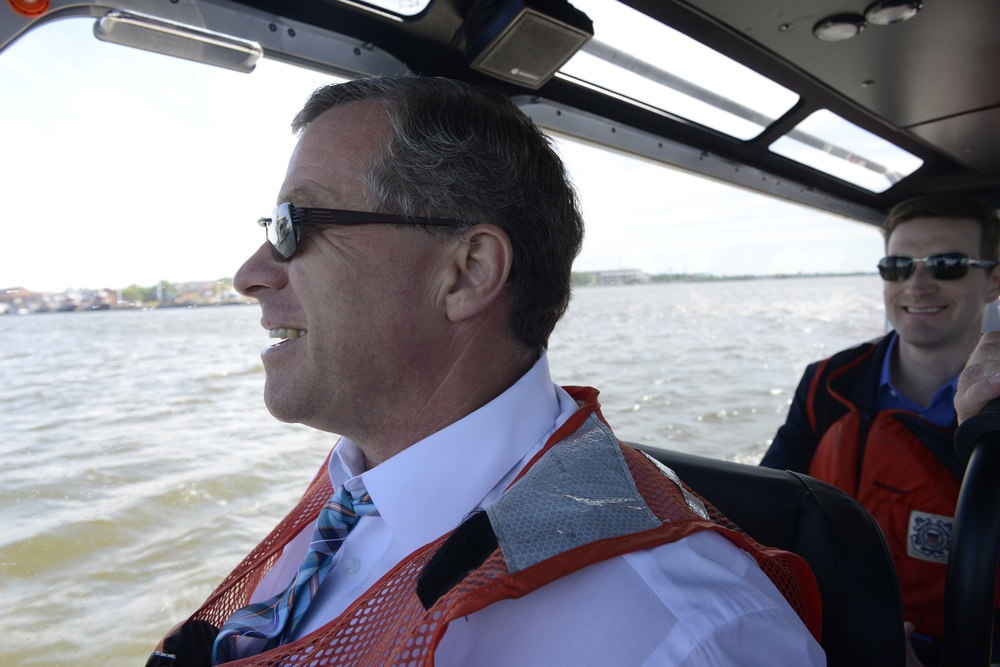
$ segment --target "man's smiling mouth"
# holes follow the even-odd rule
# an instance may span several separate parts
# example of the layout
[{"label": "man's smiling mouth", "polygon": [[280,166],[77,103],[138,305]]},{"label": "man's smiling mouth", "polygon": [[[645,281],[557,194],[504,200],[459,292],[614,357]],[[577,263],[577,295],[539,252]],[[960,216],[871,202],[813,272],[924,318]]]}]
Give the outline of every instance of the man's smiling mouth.
[{"label": "man's smiling mouth", "polygon": [[291,340],[306,335],[306,330],[286,328],[275,328],[269,330],[269,337],[285,340]]}]

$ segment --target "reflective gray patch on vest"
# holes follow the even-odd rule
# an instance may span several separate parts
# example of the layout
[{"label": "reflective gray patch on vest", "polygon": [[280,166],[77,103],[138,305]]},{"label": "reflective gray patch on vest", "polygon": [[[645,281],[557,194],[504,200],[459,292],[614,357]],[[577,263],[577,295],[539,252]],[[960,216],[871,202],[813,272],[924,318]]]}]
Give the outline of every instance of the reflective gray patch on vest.
[{"label": "reflective gray patch on vest", "polygon": [[616,439],[608,427],[592,414],[577,432],[551,448],[522,478],[486,510],[511,574],[551,557],[597,540],[618,537],[658,527],[661,523],[639,494]]},{"label": "reflective gray patch on vest", "polygon": [[642,452],[646,457],[657,466],[659,470],[675,484],[676,484],[681,491],[687,505],[693,512],[703,519],[709,520],[707,509],[702,501],[687,490],[681,483],[681,481],[673,470],[645,452]]}]

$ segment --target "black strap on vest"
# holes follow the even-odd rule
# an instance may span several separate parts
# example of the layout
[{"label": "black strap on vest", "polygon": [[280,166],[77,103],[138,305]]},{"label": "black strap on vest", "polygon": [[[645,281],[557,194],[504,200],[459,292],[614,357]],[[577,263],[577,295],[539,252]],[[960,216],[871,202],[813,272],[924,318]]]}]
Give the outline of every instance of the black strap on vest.
[{"label": "black strap on vest", "polygon": [[426,611],[471,572],[483,564],[486,560],[498,547],[498,540],[485,510],[477,510],[470,515],[449,537],[432,557],[419,576],[417,583],[417,594]]},{"label": "black strap on vest", "polygon": [[187,621],[164,639],[162,651],[154,651],[146,662],[145,667],[212,667],[212,649],[214,641],[219,631],[214,625],[202,620]]}]

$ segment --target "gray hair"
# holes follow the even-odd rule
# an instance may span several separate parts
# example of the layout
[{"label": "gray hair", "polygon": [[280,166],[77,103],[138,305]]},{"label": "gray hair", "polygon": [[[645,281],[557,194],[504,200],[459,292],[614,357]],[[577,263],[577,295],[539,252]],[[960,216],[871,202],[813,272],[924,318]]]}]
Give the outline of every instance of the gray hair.
[{"label": "gray hair", "polygon": [[505,96],[448,79],[416,77],[378,77],[325,86],[314,92],[291,124],[296,134],[333,106],[362,101],[374,103],[386,114],[391,132],[370,165],[361,166],[373,209],[407,216],[453,218],[473,224],[490,223],[505,231],[513,247],[513,262],[507,286],[515,294],[508,322],[514,337],[528,349],[545,349],[549,336],[570,303],[572,262],[581,249],[584,228],[576,194],[548,138]]}]

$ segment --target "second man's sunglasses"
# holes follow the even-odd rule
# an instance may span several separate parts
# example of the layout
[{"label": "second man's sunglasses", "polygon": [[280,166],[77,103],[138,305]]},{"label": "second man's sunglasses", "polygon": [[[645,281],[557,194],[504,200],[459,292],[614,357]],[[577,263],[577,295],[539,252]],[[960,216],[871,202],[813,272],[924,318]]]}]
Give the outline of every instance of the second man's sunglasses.
[{"label": "second man's sunglasses", "polygon": [[877,265],[881,276],[886,281],[900,281],[908,279],[916,270],[916,264],[921,262],[925,264],[928,271],[933,278],[939,280],[957,280],[963,278],[967,273],[970,266],[976,266],[989,269],[997,265],[998,261],[974,259],[963,253],[940,253],[921,258],[914,258],[898,255],[888,256],[881,259]]}]

